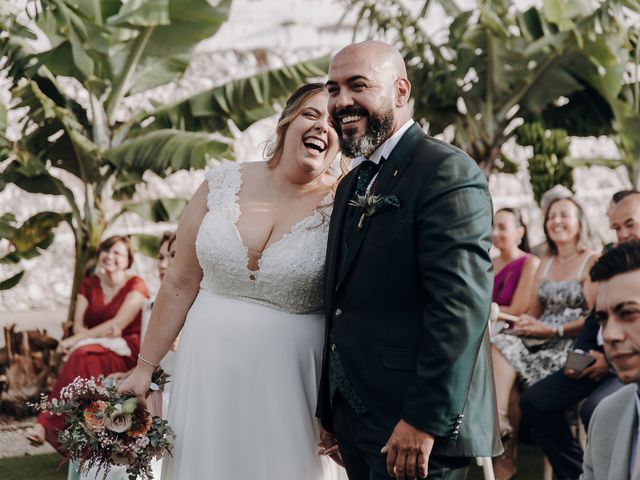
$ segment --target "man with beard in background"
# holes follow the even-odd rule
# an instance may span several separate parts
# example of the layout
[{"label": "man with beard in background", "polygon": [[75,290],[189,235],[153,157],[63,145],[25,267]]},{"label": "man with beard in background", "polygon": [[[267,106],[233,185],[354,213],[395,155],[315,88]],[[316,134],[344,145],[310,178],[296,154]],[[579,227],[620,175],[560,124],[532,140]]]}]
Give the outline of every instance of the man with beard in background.
[{"label": "man with beard in background", "polygon": [[470,458],[497,455],[501,449],[496,424],[494,391],[489,367],[487,325],[492,287],[490,254],[492,209],[486,180],[474,161],[460,149],[427,136],[411,118],[410,87],[402,55],[388,44],[370,41],[347,46],[332,59],[327,86],[330,94],[329,107],[344,155],[352,158],[353,169],[338,186],[329,233],[325,278],[326,338],[318,411],[323,427],[320,441],[325,453],[333,454],[336,441],[350,480],[419,479],[463,478]]}]

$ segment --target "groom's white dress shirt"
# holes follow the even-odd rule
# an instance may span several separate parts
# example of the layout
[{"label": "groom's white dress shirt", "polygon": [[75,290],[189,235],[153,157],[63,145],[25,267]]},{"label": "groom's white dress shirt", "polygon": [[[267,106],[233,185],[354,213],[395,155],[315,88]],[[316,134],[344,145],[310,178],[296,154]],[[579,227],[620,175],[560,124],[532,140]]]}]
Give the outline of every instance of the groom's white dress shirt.
[{"label": "groom's white dress shirt", "polygon": [[[414,120],[410,119],[388,139],[381,145],[376,150],[368,159],[363,156],[356,157],[351,162],[351,169],[355,168],[363,162],[369,160],[376,164],[379,164],[383,158],[387,159],[404,134],[413,124]],[[375,181],[379,173],[376,173],[367,186],[366,193],[368,194],[371,187]]]}]

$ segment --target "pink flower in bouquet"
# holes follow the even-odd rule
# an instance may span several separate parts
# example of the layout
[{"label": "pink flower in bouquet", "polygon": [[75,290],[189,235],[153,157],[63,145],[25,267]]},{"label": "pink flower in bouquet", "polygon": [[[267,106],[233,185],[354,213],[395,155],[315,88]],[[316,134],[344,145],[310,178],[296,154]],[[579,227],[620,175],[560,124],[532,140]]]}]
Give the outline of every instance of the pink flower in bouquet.
[{"label": "pink flower in bouquet", "polygon": [[113,407],[113,411],[105,420],[105,427],[110,430],[117,433],[121,433],[126,431],[130,429],[132,425],[132,418],[131,414],[123,411],[123,406],[120,404],[118,404]]},{"label": "pink flower in bouquet", "polygon": [[98,400],[93,402],[85,409],[83,414],[86,425],[92,430],[96,430],[105,426],[105,422],[106,416],[105,412],[108,405],[105,401]]},{"label": "pink flower in bouquet", "polygon": [[143,411],[139,413],[136,419],[135,425],[127,432],[129,436],[134,437],[142,436],[146,434],[149,430],[152,424],[152,420],[151,416],[148,411]]}]

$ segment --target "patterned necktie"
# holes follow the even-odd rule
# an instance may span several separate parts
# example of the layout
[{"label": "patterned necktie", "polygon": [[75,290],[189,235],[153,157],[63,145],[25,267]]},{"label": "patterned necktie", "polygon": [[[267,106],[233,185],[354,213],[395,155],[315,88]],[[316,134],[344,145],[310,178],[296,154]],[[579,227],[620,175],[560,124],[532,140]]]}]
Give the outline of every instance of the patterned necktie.
[{"label": "patterned necktie", "polygon": [[369,160],[363,162],[359,172],[356,189],[356,195],[364,195],[370,182],[379,170],[382,163],[382,160],[377,164]]}]

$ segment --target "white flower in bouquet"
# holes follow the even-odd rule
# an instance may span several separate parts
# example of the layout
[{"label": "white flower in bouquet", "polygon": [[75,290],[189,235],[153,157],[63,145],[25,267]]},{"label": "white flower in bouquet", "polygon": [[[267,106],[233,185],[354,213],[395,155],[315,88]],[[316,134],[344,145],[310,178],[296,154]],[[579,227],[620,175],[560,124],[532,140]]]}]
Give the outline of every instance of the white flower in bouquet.
[{"label": "white flower in bouquet", "polygon": [[113,407],[113,411],[105,420],[105,427],[110,430],[117,433],[121,433],[126,431],[130,429],[132,425],[132,417],[130,413],[126,413],[123,409],[123,404],[118,404]]}]

